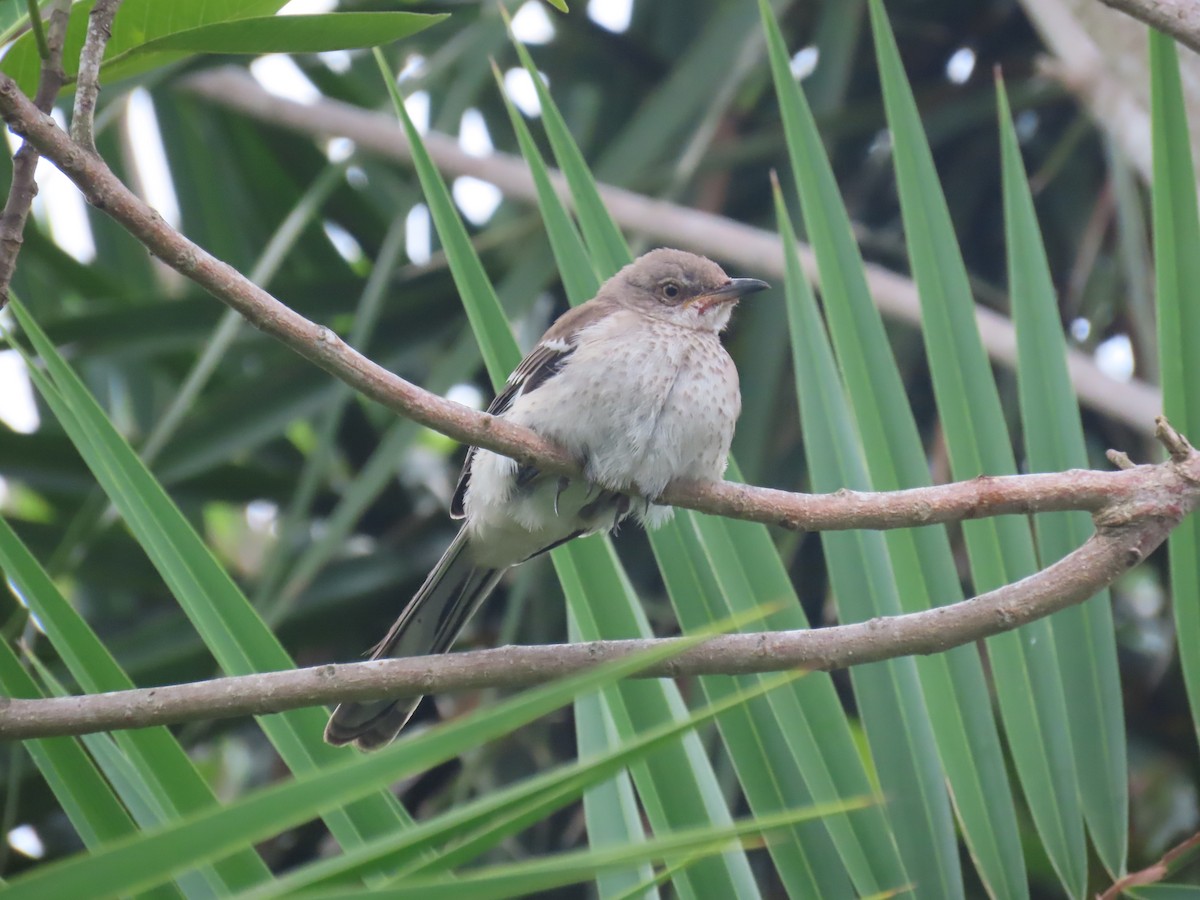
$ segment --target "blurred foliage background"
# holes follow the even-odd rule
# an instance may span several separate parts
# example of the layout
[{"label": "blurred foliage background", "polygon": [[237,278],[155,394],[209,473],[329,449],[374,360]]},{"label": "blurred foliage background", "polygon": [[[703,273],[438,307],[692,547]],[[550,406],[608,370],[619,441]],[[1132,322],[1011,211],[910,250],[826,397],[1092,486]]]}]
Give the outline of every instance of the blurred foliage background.
[{"label": "blurred foliage background", "polygon": [[[272,340],[223,316],[223,307],[163,266],[102,214],[86,209],[87,235],[44,187],[13,286],[135,448],[149,448],[152,469],[300,664],[354,659],[380,636],[454,534],[446,511],[462,448],[362,401]],[[288,58],[194,57],[104,87],[98,148],[124,180],[145,193],[186,235],[253,278],[302,314],[352,335],[356,347],[415,383],[479,406],[491,391],[414,173],[342,139],[314,138],[237,113],[188,89],[197,70],[242,66],[270,90],[388,110],[386,92],[369,52],[338,52]],[[1117,380],[1157,378],[1148,195],[1136,166],[1070,83],[1056,77],[1036,27],[1016,0],[888,0],[886,7],[922,115],[978,304],[1009,315],[993,70],[1006,79],[1068,340]],[[598,180],[775,231],[769,171],[795,196],[757,8],[734,0],[579,1],[565,15],[532,1],[508,4],[523,39]],[[211,677],[215,664],[97,488],[55,418],[39,403],[36,417],[0,426],[0,509],[135,681],[148,685]],[[866,258],[905,275],[908,262],[865,0],[794,3],[772,3]],[[1130,869],[1141,868],[1200,825],[1196,739],[1177,659],[1162,553],[1124,578],[1112,592],[1129,745]],[[452,15],[439,25],[385,49],[418,124],[454,137],[469,154],[520,153],[488,61],[494,58],[527,115],[536,111],[497,7],[493,3],[427,2],[413,8]],[[798,416],[780,291],[743,304],[728,337],[746,397],[734,447],[746,481],[800,491],[811,485]],[[567,306],[538,211],[462,177],[452,187],[523,349]],[[418,818],[572,757],[576,735],[565,711],[396,787]],[[565,605],[547,557],[514,570],[470,627],[460,648],[565,639]],[[281,763],[253,722],[223,721],[180,727],[178,735],[223,798],[281,777]],[[49,859],[77,850],[78,840],[18,745],[0,745],[4,833],[31,826]],[[924,354],[912,323],[888,327],[936,482],[951,479]],[[829,583],[817,535],[772,534],[811,621],[831,622]],[[615,542],[657,635],[678,631],[645,535],[627,527]],[[1096,468],[1110,446],[1143,460],[1156,454],[1146,436],[1094,405],[1083,411],[1087,445]],[[516,857],[576,846],[584,834],[581,809],[572,806],[504,847]],[[314,821],[259,848],[270,866],[282,870],[329,850],[325,826]],[[14,596],[0,594],[0,620],[8,638],[23,637],[59,677],[70,681]],[[467,695],[426,700],[421,717],[450,717],[493,698]],[[1058,896],[1054,875],[1034,851],[1027,856],[1034,896]],[[0,846],[0,874],[11,876],[34,864],[18,839]],[[1012,368],[994,367],[1015,438],[1020,437]],[[709,730],[717,773],[737,805],[734,774]],[[12,398],[25,391],[18,371],[2,371],[0,392]],[[399,4],[343,0],[339,10],[402,8]],[[171,194],[153,164],[160,134]],[[856,709],[847,676],[834,676],[847,709]],[[765,274],[722,258],[732,275]],[[626,231],[635,250],[661,243]]]}]

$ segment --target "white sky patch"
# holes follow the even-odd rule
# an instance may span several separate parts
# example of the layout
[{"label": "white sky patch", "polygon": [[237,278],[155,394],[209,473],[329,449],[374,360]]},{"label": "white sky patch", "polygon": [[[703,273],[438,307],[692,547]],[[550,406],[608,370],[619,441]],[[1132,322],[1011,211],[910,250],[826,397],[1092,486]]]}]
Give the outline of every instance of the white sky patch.
[{"label": "white sky patch", "polygon": [[587,15],[595,23],[608,31],[616,33],[623,33],[628,29],[632,18],[633,0],[589,0],[587,7]]},{"label": "white sky patch", "polygon": [[[541,116],[541,108],[536,87],[528,71],[523,68],[510,68],[504,74],[504,84],[506,93],[512,101],[523,114],[531,118],[537,118]],[[539,72],[539,76],[544,84],[548,84],[548,80],[544,74]]]},{"label": "white sky patch", "polygon": [[340,256],[350,264],[355,264],[363,260],[364,256],[363,250],[357,241],[348,231],[338,224],[330,220],[324,220],[321,224],[326,235]]},{"label": "white sky patch", "polygon": [[1036,133],[1040,124],[1040,118],[1036,110],[1030,109],[1026,109],[1018,113],[1015,119],[1014,125],[1018,139],[1022,144],[1031,139]]},{"label": "white sky patch", "polygon": [[948,60],[945,69],[947,79],[955,84],[964,84],[971,77],[976,65],[976,55],[973,49],[965,46],[955,51]]},{"label": "white sky patch", "polygon": [[517,11],[512,20],[512,33],[518,41],[525,44],[540,45],[551,42],[555,36],[555,27],[541,0],[528,0]]},{"label": "white sky patch", "polygon": [[354,141],[345,137],[335,137],[328,139],[325,145],[325,155],[330,162],[335,164],[346,160],[355,153],[356,146]]},{"label": "white sky patch", "polygon": [[250,65],[250,73],[263,89],[276,96],[306,104],[312,104],[321,97],[320,92],[296,64],[291,57],[285,54],[268,54],[254,59]]},{"label": "white sky patch", "polygon": [[430,97],[427,91],[416,91],[407,97],[404,102],[405,108],[418,133],[423,136],[428,133],[430,118]]},{"label": "white sky patch", "polygon": [[352,58],[348,50],[332,50],[318,53],[318,58],[325,66],[328,69],[335,74],[344,74],[349,71],[352,65]]},{"label": "white sky patch", "polygon": [[454,180],[451,191],[456,204],[466,219],[476,226],[481,226],[487,223],[495,212],[503,198],[501,190],[491,183],[469,176],[460,176]]},{"label": "white sky patch", "polygon": [[346,180],[349,185],[356,189],[365,189],[368,185],[369,179],[365,171],[362,167],[355,165],[350,165],[346,171]]},{"label": "white sky patch", "polygon": [[[39,161],[35,176],[39,192],[34,198],[31,210],[36,220],[48,231],[56,244],[80,262],[89,263],[95,258],[95,247],[86,211],[86,203],[73,184],[56,168],[43,158]],[[21,145],[21,139],[5,128],[9,147],[14,153]],[[54,108],[51,114],[60,127],[65,127],[65,120],[60,110]]]},{"label": "white sky patch", "polygon": [[41,859],[45,854],[45,847],[37,831],[31,824],[20,824],[7,833],[7,842],[12,849],[31,859]]},{"label": "white sky patch", "polygon": [[478,387],[472,384],[462,383],[452,386],[446,393],[446,399],[463,405],[476,410],[482,409],[484,402],[483,394]]},{"label": "white sky patch", "polygon": [[418,77],[424,73],[426,61],[425,57],[416,53],[407,55],[404,65],[398,73],[396,77],[398,83],[403,83],[405,80]]},{"label": "white sky patch", "polygon": [[1090,321],[1085,318],[1080,317],[1072,320],[1069,326],[1069,330],[1071,335],[1074,340],[1081,343],[1087,340],[1091,333],[1092,327]]},{"label": "white sky patch", "polygon": [[253,531],[274,534],[276,527],[279,509],[275,503],[265,500],[255,500],[246,505],[244,514],[247,525]]},{"label": "white sky patch", "polygon": [[337,6],[337,0],[291,0],[279,10],[279,15],[298,15],[328,13],[334,10]]},{"label": "white sky patch", "polygon": [[461,149],[469,155],[478,157],[489,156],[493,150],[493,145],[486,122],[481,112],[475,108],[467,108],[461,116],[458,138],[458,143]]},{"label": "white sky patch", "polygon": [[790,69],[793,77],[798,81],[805,79],[815,71],[819,61],[819,48],[815,46],[806,46],[793,55],[790,62]]},{"label": "white sky patch", "polygon": [[159,212],[171,227],[178,228],[181,220],[181,214],[152,99],[147,90],[137,87],[129,95],[124,122],[129,144],[146,194],[146,201]]},{"label": "white sky patch", "polygon": [[0,420],[17,433],[26,434],[36,432],[40,424],[40,420],[34,398],[33,391],[24,362],[15,350],[0,351]]},{"label": "white sky patch", "polygon": [[413,264],[424,265],[430,261],[432,252],[431,243],[431,223],[428,208],[423,204],[418,204],[411,209],[406,217],[405,224],[405,247],[407,255]]},{"label": "white sky patch", "polygon": [[1107,339],[1097,346],[1094,355],[1097,366],[1110,377],[1121,382],[1127,382],[1131,380],[1135,369],[1135,362],[1130,338],[1122,333]]}]

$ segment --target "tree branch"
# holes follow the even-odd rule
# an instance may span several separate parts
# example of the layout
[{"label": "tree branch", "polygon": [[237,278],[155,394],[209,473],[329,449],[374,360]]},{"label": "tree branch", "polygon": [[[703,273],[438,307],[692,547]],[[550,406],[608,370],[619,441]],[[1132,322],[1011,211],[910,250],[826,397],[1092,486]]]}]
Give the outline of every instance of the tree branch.
[{"label": "tree branch", "polygon": [[[1099,531],[1080,548],[1039,573],[969,601],[917,613],[815,631],[731,636],[714,639],[653,674],[743,673],[798,667],[828,669],[915,653],[932,653],[1010,629],[1088,598],[1145,557],[1200,500],[1200,455],[1160,418],[1157,435],[1172,454],[1168,463],[1135,467],[1119,456],[1120,472],[1077,471],[1031,476],[981,477],[968,482],[882,494],[842,491],[818,497],[732,484],[673,484],[657,500],[706,512],[795,528],[830,529],[903,527],[991,515],[1081,509],[1093,512]],[[488,448],[551,472],[578,475],[577,462],[532,432],[432,395],[369,361],[326,328],[308,321],[167,225],[160,216],[120,182],[99,156],[76,144],[5,75],[0,74],[0,113],[14,131],[54,163],[78,186],[90,203],[107,212],[157,256],[267,332],[362,393],[397,412],[466,443]],[[261,714],[337,699],[367,699],[482,686],[515,686],[543,681],[645,645],[638,641],[546,647],[511,648],[445,657],[382,661],[251,676],[113,695],[33,701],[0,699],[0,737],[30,737],[248,713]]]},{"label": "tree branch", "polygon": [[[370,112],[325,98],[308,105],[271,95],[243,70],[231,67],[190,74],[181,83],[187,90],[260,121],[315,137],[346,136],[363,150],[410,165],[411,155],[404,133],[393,116]],[[717,215],[644,196],[614,186],[598,185],[607,210],[622,227],[661,241],[736,264],[752,272],[783,277],[783,254],[777,234]],[[1087,354],[1069,348],[1068,365],[1074,389],[1082,404],[1145,434],[1151,432],[1146,412],[1162,409],[1159,390],[1143,381],[1119,382],[1106,375]],[[470,175],[493,183],[509,198],[536,203],[536,192],[526,164],[521,158],[495,152],[482,157],[465,154],[454,138],[432,132],[423,139],[438,168],[449,175]],[[920,327],[920,305],[913,281],[870,262],[864,268],[872,296],[885,315]],[[987,355],[1011,369],[1016,365],[1015,331],[1010,319],[979,305],[974,312]],[[798,252],[808,277],[819,281],[815,256],[808,246],[798,243]],[[551,177],[564,202],[571,200],[561,173],[552,170]]]},{"label": "tree branch", "polygon": [[[0,113],[12,129],[54,162],[81,190],[90,203],[112,216],[159,258],[233,308],[253,324],[358,391],[394,411],[464,443],[487,448],[554,474],[579,475],[578,462],[532,431],[429,393],[367,359],[327,328],[311,322],[176,231],[120,181],[99,156],[81,151],[48,115],[38,112],[9,77],[0,74]],[[968,482],[880,494],[842,491],[829,495],[806,495],[730,483],[674,483],[656,500],[676,506],[793,529],[820,530],[903,527],[1004,514],[1081,509],[1095,512],[1113,502],[1140,502],[1150,466],[1118,472],[1069,472],[1022,476],[984,476]]]},{"label": "tree branch", "polygon": [[[39,155],[37,149],[26,140],[14,156],[10,190],[3,210],[0,214],[0,309],[7,303],[10,283],[23,242],[23,235],[31,205],[38,191],[35,178]],[[43,55],[38,87],[32,105],[43,114],[48,115],[58,94],[68,79],[62,65],[63,46],[70,12],[70,0],[58,0],[49,9],[49,23],[45,33],[45,51]],[[40,30],[40,18],[35,6],[31,13],[31,22],[35,20]]]},{"label": "tree branch", "polygon": [[[1166,463],[1137,469],[1147,474],[1149,491],[1136,510],[1118,512],[1078,549],[1037,574],[968,600],[915,613],[814,630],[739,634],[717,637],[643,673],[641,677],[678,677],[711,674],[748,674],[793,669],[828,670],[914,654],[932,654],[1016,628],[1091,597],[1152,552],[1200,501],[1200,455],[1187,446]],[[26,739],[244,715],[262,715],[305,706],[349,700],[361,701],[492,687],[516,688],[547,682],[612,659],[660,644],[662,640],[628,640],[540,646],[518,646],[437,656],[380,660],[223,678],[189,684],[53,699],[0,699],[0,739]]]},{"label": "tree branch", "polygon": [[1104,5],[1124,13],[1174,38],[1195,52],[1200,53],[1200,5],[1193,0],[1100,0]]},{"label": "tree branch", "polygon": [[94,117],[100,87],[99,72],[107,43],[111,37],[113,21],[123,0],[97,0],[89,15],[89,23],[84,45],[80,56],[71,129],[72,138],[80,146],[95,154]]}]

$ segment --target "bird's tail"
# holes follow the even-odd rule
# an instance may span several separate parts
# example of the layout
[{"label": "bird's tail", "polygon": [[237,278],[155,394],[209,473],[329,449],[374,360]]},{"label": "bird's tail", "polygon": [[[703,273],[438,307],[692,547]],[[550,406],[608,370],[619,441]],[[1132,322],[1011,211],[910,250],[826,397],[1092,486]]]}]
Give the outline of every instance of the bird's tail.
[{"label": "bird's tail", "polygon": [[[426,655],[447,652],[470,618],[498,583],[503,570],[476,567],[466,552],[467,533],[464,527],[380,643],[372,649],[370,659]],[[342,703],[335,710],[326,727],[325,740],[335,746],[353,742],[362,750],[377,749],[392,741],[410,718],[420,702],[419,698]]]}]

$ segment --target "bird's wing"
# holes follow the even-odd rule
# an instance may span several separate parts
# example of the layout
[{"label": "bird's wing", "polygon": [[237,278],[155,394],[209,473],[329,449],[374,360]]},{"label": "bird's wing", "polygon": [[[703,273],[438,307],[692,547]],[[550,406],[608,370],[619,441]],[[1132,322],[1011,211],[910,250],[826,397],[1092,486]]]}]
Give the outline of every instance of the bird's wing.
[{"label": "bird's wing", "polygon": [[[517,398],[534,390],[559,373],[576,348],[575,341],[561,337],[549,337],[542,340],[522,361],[509,377],[504,387],[488,407],[487,412],[492,415],[501,416],[510,408]],[[453,518],[462,518],[465,514],[464,504],[465,494],[471,477],[472,463],[476,448],[470,446],[452,499],[450,511]],[[536,470],[518,472],[518,482],[526,482],[536,475]]]}]

